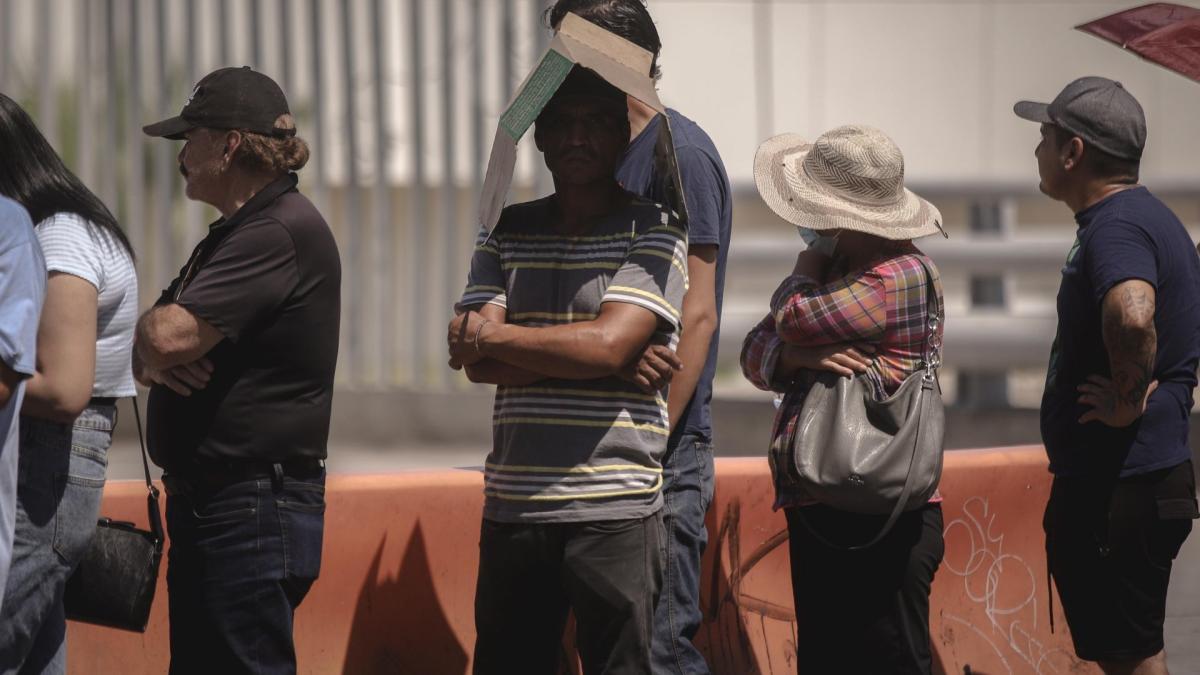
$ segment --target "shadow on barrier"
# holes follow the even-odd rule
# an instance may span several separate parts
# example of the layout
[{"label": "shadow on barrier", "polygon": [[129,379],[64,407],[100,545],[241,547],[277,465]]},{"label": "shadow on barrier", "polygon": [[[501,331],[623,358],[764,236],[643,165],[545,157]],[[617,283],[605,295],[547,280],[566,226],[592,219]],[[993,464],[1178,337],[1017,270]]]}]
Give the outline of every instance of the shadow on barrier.
[{"label": "shadow on barrier", "polygon": [[404,558],[395,574],[380,574],[386,534],[381,538],[359,594],[350,628],[345,661],[341,673],[397,672],[417,674],[441,672],[466,672],[468,652],[455,633],[434,593],[434,576],[429,563],[423,528],[419,521],[404,547]]},{"label": "shadow on barrier", "polygon": [[[297,613],[295,632],[300,673],[381,673],[460,674],[469,672],[474,635],[473,605],[483,478],[473,469],[379,475],[336,475],[328,479],[326,529],[321,577]],[[1051,485],[1044,454],[1038,447],[948,452],[943,482],[946,553],[933,585],[931,626],[937,673],[981,675],[1099,672],[1074,658],[1062,614],[1055,602],[1055,633],[1050,632],[1041,515]],[[783,516],[771,510],[773,493],[765,459],[718,459],[717,493],[707,518],[710,542],[703,561],[701,599],[705,620],[696,640],[717,675],[788,674],[797,672],[786,528]],[[135,634],[73,623],[69,627],[68,659],[71,673],[163,673],[168,662],[165,583],[162,579],[147,633]],[[106,486],[103,514],[140,522],[144,517],[144,488],[131,481]],[[568,657],[563,672],[578,672],[577,661]],[[569,634],[563,650],[572,649]]]}]

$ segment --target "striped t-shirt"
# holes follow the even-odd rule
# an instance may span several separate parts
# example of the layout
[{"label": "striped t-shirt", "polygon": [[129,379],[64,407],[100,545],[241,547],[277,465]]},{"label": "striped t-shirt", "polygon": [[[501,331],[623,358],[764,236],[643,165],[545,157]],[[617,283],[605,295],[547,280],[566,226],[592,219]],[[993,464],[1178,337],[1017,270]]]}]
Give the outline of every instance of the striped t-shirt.
[{"label": "striped t-shirt", "polygon": [[[583,380],[546,379],[527,386],[498,386],[493,415],[493,447],[485,466],[485,518],[509,522],[564,522],[642,518],[661,508],[662,466],[669,428],[665,394],[646,394],[633,384],[615,377]],[[682,302],[686,286],[686,233],[664,208],[639,198],[594,225],[584,236],[555,235],[550,229],[551,200],[547,199],[507,207],[490,236],[482,232],[473,257],[469,279],[460,307],[477,307],[489,303],[505,307],[507,323],[535,327],[594,320],[605,302],[626,302],[651,310],[661,320],[654,339],[673,346],[678,340]]]},{"label": "striped t-shirt", "polygon": [[98,290],[95,376],[92,395],[96,397],[132,397],[136,392],[131,369],[131,355],[137,314],[138,292],[136,273],[131,256],[113,235],[72,213],[58,213],[38,223],[36,231],[49,273],[59,272],[82,278]]}]

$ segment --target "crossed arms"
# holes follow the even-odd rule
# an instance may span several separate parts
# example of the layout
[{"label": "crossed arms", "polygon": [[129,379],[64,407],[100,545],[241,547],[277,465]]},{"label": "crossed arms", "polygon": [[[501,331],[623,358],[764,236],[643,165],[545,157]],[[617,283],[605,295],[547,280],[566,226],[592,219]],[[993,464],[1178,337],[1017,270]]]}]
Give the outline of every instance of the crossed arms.
[{"label": "crossed arms", "polygon": [[882,337],[886,322],[887,290],[881,277],[868,271],[821,285],[815,280],[824,278],[828,274],[829,259],[815,251],[807,250],[799,253],[793,273],[781,283],[773,295],[770,312],[745,338],[740,360],[745,377],[759,389],[785,392],[801,370],[827,370],[848,378],[870,366],[875,343]]},{"label": "crossed arms", "polygon": [[224,338],[216,328],[178,304],[169,303],[157,306],[147,311],[138,321],[132,358],[134,376],[142,385],[162,384],[184,397],[196,390],[205,388],[211,376],[212,365],[204,356]]},{"label": "crossed arms", "polygon": [[534,328],[505,324],[506,309],[494,304],[486,304],[458,315],[450,323],[447,336],[451,368],[464,369],[471,381],[502,385],[525,385],[545,378],[592,379],[619,374],[646,350],[669,371],[678,363],[670,349],[662,345],[648,346],[660,319],[648,309],[623,302],[604,302],[596,319],[563,325]]}]

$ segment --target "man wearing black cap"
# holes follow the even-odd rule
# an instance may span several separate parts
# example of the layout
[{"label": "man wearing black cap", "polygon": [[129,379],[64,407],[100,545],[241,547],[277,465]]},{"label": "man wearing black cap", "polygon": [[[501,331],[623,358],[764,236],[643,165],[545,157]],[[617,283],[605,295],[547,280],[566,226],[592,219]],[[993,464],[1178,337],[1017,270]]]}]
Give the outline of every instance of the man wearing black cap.
[{"label": "man wearing black cap", "polygon": [[686,279],[686,234],[665,208],[624,191],[613,174],[630,136],[625,94],[590,71],[576,65],[536,120],[535,140],[555,181],[554,196],[505,208],[492,233],[483,232],[473,255],[468,284],[448,333],[450,366],[465,369],[473,381],[497,384],[493,449],[486,461],[485,496],[475,608],[477,635],[474,660],[475,675],[558,673],[559,644],[569,608],[575,611],[579,651],[586,673],[651,673],[652,624],[663,572],[662,466],[669,430],[666,399],[661,392],[646,393],[619,375],[651,342],[675,346]]},{"label": "man wearing black cap", "polygon": [[199,81],[179,116],[143,128],[148,135],[187,140],[178,156],[188,198],[214,205],[221,213],[178,276],[137,324],[134,373],[150,390],[147,427],[150,456],[165,469],[168,531],[171,543],[167,576],[170,607],[171,673],[295,673],[292,616],[318,574],[322,545],[326,446],[339,331],[340,263],[334,238],[319,211],[296,190],[297,171],[308,161],[308,146],[297,136],[284,94],[271,78],[245,67],[219,69]]},{"label": "man wearing black cap", "polygon": [[1096,76],[1074,80],[1049,104],[1022,101],[1013,108],[1018,116],[1041,124],[1042,139],[1036,150],[1042,192],[1072,208],[1079,228],[1067,260],[1058,296],[1058,333],[1052,351],[1041,409],[1041,427],[1054,481],[1044,520],[1048,561],[1060,595],[1078,657],[1097,662],[1106,673],[1166,673],[1163,626],[1171,564],[1198,517],[1188,432],[1200,350],[1200,261],[1183,225],[1163,203],[1136,181],[1147,131],[1141,105],[1117,82]]}]

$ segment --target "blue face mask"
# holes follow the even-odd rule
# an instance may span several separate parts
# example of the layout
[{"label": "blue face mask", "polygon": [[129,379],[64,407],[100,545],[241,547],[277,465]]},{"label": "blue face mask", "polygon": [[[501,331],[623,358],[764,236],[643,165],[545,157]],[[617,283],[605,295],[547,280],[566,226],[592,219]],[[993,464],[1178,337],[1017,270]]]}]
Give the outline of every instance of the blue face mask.
[{"label": "blue face mask", "polygon": [[816,231],[806,228],[798,227],[799,234],[809,249],[814,250],[830,258],[833,258],[840,235],[840,232],[832,236],[828,236],[820,234]]}]

